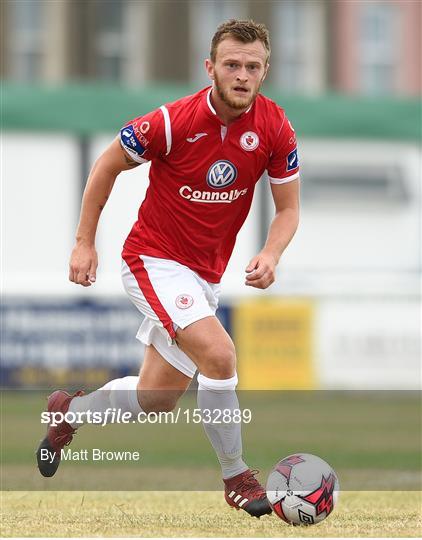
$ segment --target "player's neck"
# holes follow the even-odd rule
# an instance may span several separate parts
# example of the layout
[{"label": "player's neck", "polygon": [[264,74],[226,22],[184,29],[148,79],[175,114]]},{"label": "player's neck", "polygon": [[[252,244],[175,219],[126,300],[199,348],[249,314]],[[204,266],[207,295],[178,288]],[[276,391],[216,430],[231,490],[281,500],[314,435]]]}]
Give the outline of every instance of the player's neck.
[{"label": "player's neck", "polygon": [[219,119],[227,126],[229,125],[241,116],[249,107],[245,107],[244,109],[235,109],[227,105],[220,97],[213,87],[210,95],[210,99],[213,106]]}]

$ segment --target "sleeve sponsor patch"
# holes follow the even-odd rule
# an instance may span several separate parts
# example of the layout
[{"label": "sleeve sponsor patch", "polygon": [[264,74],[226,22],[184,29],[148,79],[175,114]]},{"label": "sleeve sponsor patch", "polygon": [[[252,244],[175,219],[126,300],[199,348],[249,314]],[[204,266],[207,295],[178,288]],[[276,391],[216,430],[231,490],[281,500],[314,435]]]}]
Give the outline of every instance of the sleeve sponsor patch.
[{"label": "sleeve sponsor patch", "polygon": [[286,170],[287,172],[296,169],[299,165],[297,152],[297,148],[296,148],[288,154],[287,159]]},{"label": "sleeve sponsor patch", "polygon": [[120,134],[122,144],[129,152],[137,154],[140,158],[144,154],[146,149],[142,145],[138,139],[135,134],[134,127],[131,125],[127,125],[121,129]]}]

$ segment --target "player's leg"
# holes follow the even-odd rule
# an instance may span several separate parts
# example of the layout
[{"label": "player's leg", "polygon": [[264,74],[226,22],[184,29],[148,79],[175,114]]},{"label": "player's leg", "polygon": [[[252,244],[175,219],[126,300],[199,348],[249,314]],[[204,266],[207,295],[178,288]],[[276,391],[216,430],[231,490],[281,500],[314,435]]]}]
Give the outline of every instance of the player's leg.
[{"label": "player's leg", "polygon": [[[123,282],[128,295],[139,310],[147,316],[136,337],[145,343],[153,343],[160,354],[170,363],[188,376],[192,377],[198,365],[200,372],[198,379],[199,387],[198,398],[199,406],[204,410],[227,409],[231,411],[239,408],[235,388],[237,383],[235,350],[232,341],[215,316],[218,303],[219,285],[208,283],[185,266],[173,261],[125,252],[122,268]],[[258,516],[271,511],[264,491],[242,459],[241,428],[239,423],[231,422],[225,425],[204,423],[204,427],[221,463],[226,486],[226,499],[229,504]],[[166,334],[167,343],[159,341]]]},{"label": "player's leg", "polygon": [[[63,391],[56,391],[49,397],[47,409],[51,413],[74,413],[76,421],[69,423],[61,421],[57,426],[49,425],[47,435],[41,443],[37,451],[38,468],[43,476],[51,476],[55,473],[60,462],[60,453],[65,444],[69,444],[77,428],[88,419],[85,413],[100,413],[103,424],[113,420],[113,414],[107,414],[108,410],[119,409],[123,412],[129,412],[134,416],[144,412],[140,404],[140,400],[147,410],[167,409],[174,406],[175,400],[187,387],[196,370],[195,364],[175,346],[171,346],[168,332],[174,333],[172,320],[165,311],[154,289],[155,283],[159,288],[163,283],[167,291],[172,285],[169,275],[172,279],[175,272],[185,267],[171,262],[149,258],[153,271],[153,285],[143,260],[138,255],[126,254],[122,264],[122,278],[125,289],[132,301],[144,317],[137,337],[146,345],[145,365],[150,367],[142,370],[142,374],[149,382],[144,383],[151,385],[153,380],[158,381],[167,389],[167,398],[162,390],[153,394],[149,389],[139,401],[138,395],[142,393],[142,384],[137,377],[126,377],[113,380],[94,392],[84,397],[80,392],[72,396]],[[46,461],[52,461],[50,467]],[[164,352],[167,363],[162,356]],[[47,459],[42,458],[47,455]]]},{"label": "player's leg", "polygon": [[[119,409],[123,412],[131,412],[133,419],[141,412],[147,413],[153,411],[159,412],[173,409],[178,399],[185,392],[192,379],[179,371],[163,358],[153,345],[147,345],[145,349],[144,357],[139,376],[129,376],[111,381],[99,389],[85,396],[79,397],[74,397],[70,403],[69,412],[73,412],[76,416],[81,417],[82,422],[71,425],[76,428],[86,421],[86,411],[95,411],[103,414],[109,408]],[[113,419],[104,417],[105,424]]]},{"label": "player's leg", "polygon": [[183,329],[179,327],[176,332],[176,340],[178,345],[194,362],[197,366],[201,375],[214,379],[225,379],[232,378],[236,372],[236,357],[235,348],[232,340],[216,316],[208,316],[194,322]]},{"label": "player's leg", "polygon": [[198,404],[205,420],[203,424],[208,437],[216,453],[222,469],[226,501],[237,509],[242,508],[252,515],[258,517],[272,512],[264,490],[242,458],[241,424],[238,420],[239,416],[239,404],[235,389],[237,384],[236,363],[236,356],[233,342],[215,315],[197,321],[182,329],[177,329],[176,338],[178,345],[195,363],[199,368],[198,383]]},{"label": "player's leg", "polygon": [[[195,362],[199,369],[198,380],[198,407],[204,411],[212,411],[210,415],[215,416],[214,411],[230,410],[230,415],[240,407],[235,390],[237,384],[235,348],[231,339],[216,317],[213,317],[207,317],[195,322],[184,329],[178,329],[176,335],[178,346]],[[216,453],[222,469],[223,478],[226,479],[246,471],[248,467],[242,458],[242,450],[241,427],[240,423],[236,425],[232,422],[222,423],[204,422],[204,428]]]},{"label": "player's leg", "polygon": [[136,418],[140,413],[145,412],[165,410],[172,410],[180,396],[184,393],[192,378],[185,375],[164,360],[152,344],[146,347],[143,365],[139,376],[130,376],[112,380],[99,389],[87,395],[78,392],[73,396],[61,390],[54,392],[48,399],[48,412],[56,414],[57,420],[59,414],[74,418],[75,422],[58,421],[56,425],[49,425],[46,436],[41,442],[37,451],[38,468],[43,476],[49,477],[54,475],[60,463],[61,449],[72,441],[73,435],[80,426],[91,421],[96,416],[100,415],[101,419],[100,426],[114,421],[112,411],[120,409],[122,413],[131,413],[132,418]]},{"label": "player's leg", "polygon": [[152,412],[170,411],[174,409],[178,400],[186,390],[191,382],[191,378],[174,367],[152,346],[148,346],[140,372],[140,374],[137,384],[138,401],[143,411],[147,413]]}]

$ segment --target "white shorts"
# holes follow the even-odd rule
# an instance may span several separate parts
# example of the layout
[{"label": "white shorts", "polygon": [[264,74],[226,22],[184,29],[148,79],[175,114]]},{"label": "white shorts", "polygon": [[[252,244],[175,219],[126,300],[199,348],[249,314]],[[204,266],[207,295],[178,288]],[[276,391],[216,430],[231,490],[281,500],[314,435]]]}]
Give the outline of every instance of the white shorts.
[{"label": "white shorts", "polygon": [[125,290],[136,307],[145,317],[136,336],[145,345],[153,345],[162,356],[174,367],[189,377],[193,377],[197,368],[193,361],[177,346],[175,339],[177,327],[183,329],[194,322],[208,316],[214,316],[218,306],[218,299],[220,291],[220,284],[210,284],[189,268],[175,261],[142,255],[138,256],[124,252],[122,263],[122,279]]}]

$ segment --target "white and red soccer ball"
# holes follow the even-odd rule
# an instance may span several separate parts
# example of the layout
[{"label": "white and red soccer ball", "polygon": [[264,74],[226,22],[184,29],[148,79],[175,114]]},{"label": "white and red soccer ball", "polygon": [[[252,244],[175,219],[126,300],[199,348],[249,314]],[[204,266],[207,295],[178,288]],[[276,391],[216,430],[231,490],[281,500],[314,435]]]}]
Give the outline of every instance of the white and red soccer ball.
[{"label": "white and red soccer ball", "polygon": [[338,498],[339,490],[339,483],[336,474],[329,464],[320,458],[311,454],[298,453],[289,456],[278,462],[269,475],[266,486],[267,496],[275,514],[287,523],[297,525],[309,525],[318,523],[325,519],[333,510]]}]

